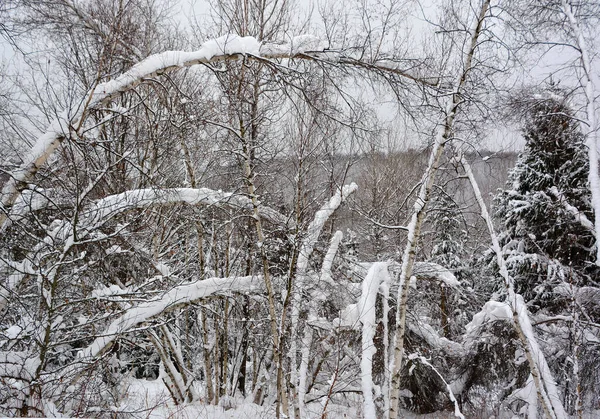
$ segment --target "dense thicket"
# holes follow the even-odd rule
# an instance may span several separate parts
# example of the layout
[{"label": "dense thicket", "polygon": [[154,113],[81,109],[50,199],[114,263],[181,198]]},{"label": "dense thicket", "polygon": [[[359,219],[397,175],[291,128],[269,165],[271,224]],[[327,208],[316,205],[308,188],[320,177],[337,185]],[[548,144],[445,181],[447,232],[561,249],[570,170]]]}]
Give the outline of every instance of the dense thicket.
[{"label": "dense thicket", "polygon": [[[23,68],[0,67],[0,372],[0,415],[81,417],[222,414],[221,408],[270,417],[383,417],[394,419],[415,413],[462,417],[565,416],[595,412],[599,391],[598,269],[595,221],[600,205],[593,205],[594,157],[587,146],[596,137],[593,95],[576,95],[591,85],[573,78],[570,99],[546,95],[525,99],[512,89],[521,71],[511,67],[524,46],[548,44],[542,23],[521,34],[527,1],[462,0],[442,3],[432,16],[424,7],[419,37],[402,35],[413,27],[411,2],[325,2],[311,12],[285,0],[212,0],[210,12],[185,28],[178,26],[172,3],[158,0],[13,0],[0,7],[0,34],[10,40]],[[596,9],[563,0],[541,13],[561,28],[559,45],[572,43],[586,64],[585,42]],[[513,169],[515,153],[483,150],[485,137],[500,137],[508,131],[522,130],[524,147]],[[522,99],[511,107],[521,126],[495,108],[504,104],[506,94]],[[496,219],[487,216],[493,192],[506,185],[496,196]]]}]

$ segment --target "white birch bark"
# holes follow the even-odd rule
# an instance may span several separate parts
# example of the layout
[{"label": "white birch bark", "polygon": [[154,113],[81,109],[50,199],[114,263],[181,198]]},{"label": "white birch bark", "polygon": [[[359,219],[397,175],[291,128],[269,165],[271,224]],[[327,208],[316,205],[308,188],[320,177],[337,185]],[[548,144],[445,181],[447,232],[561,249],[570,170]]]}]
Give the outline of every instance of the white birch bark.
[{"label": "white birch bark", "polygon": [[525,352],[530,368],[530,372],[536,387],[539,399],[548,418],[564,419],[568,417],[561,402],[555,382],[544,356],[535,337],[526,306],[521,296],[515,292],[513,279],[509,274],[504,256],[490,216],[470,166],[462,155],[460,160],[469,180],[481,210],[481,216],[485,221],[492,241],[492,245],[499,268],[500,273],[504,280],[508,294],[507,301],[512,311],[513,323]]},{"label": "white birch bark", "polygon": [[394,354],[390,368],[391,374],[389,419],[397,419],[399,411],[399,396],[400,376],[402,369],[405,329],[406,331],[406,313],[410,279],[412,275],[416,249],[422,223],[425,216],[425,208],[428,203],[435,176],[446,142],[451,138],[456,115],[463,99],[461,95],[467,81],[467,77],[473,66],[473,60],[483,26],[483,22],[489,8],[491,0],[484,0],[472,30],[469,48],[466,54],[463,69],[457,81],[451,103],[447,107],[443,128],[436,136],[435,141],[426,170],[423,176],[417,199],[414,205],[412,218],[408,226],[408,232],[407,243],[403,255],[401,272],[399,282],[396,317],[397,328],[393,344]]},{"label": "white birch bark", "polygon": [[345,200],[349,195],[356,191],[357,187],[355,183],[341,187],[333,197],[318,210],[306,231],[306,235],[300,248],[296,265],[296,279],[293,291],[290,320],[290,344],[289,355],[291,366],[291,371],[290,378],[293,385],[297,388],[295,401],[296,400],[298,410],[302,416],[304,405],[304,398],[305,394],[300,395],[299,371],[297,369],[297,353],[298,347],[297,340],[298,326],[300,313],[302,302],[302,294],[306,280],[307,282],[309,258],[326,222]]},{"label": "white birch bark", "polygon": [[589,172],[588,176],[592,197],[591,201],[594,212],[594,221],[596,241],[596,264],[600,267],[600,247],[598,238],[600,233],[600,179],[598,157],[597,126],[595,108],[594,85],[592,77],[593,71],[591,64],[590,51],[581,29],[579,22],[573,10],[573,6],[570,0],[562,0],[561,4],[561,8],[568,20],[569,25],[575,38],[576,46],[580,56],[581,65],[583,72],[582,76],[584,87],[586,102],[587,130],[586,135],[586,143],[588,148],[589,168]]}]

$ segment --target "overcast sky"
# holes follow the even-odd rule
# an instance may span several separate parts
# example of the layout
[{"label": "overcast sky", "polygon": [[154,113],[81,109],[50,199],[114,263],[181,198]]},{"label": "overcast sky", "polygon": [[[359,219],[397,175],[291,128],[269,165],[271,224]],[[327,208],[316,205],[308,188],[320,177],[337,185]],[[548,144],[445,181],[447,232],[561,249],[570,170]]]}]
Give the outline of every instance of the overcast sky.
[{"label": "overcast sky", "polygon": [[[573,61],[574,51],[563,48],[555,48],[531,68],[526,80],[532,84],[541,83],[553,74],[553,81],[572,82],[574,75],[573,70],[563,71],[557,70],[566,67],[569,62]],[[201,22],[209,17],[210,11],[209,1],[203,0],[180,0],[174,6],[174,19],[178,21],[183,28],[188,27],[194,19]],[[435,19],[437,10],[433,5],[434,0],[428,0],[419,8],[414,8],[408,18],[410,27],[413,28],[411,36],[418,38],[427,31],[433,30],[430,24],[426,22],[426,18]],[[494,149],[519,149],[522,145],[519,133],[512,127],[499,127],[484,143],[486,147]],[[0,37],[0,56],[4,72],[10,74],[25,71],[20,55],[15,53],[5,39]],[[378,108],[378,113],[382,119],[391,120],[395,119],[394,106],[389,105],[388,100],[393,100],[390,95]],[[314,3],[307,0],[301,0],[298,4],[302,13],[310,8]]]}]

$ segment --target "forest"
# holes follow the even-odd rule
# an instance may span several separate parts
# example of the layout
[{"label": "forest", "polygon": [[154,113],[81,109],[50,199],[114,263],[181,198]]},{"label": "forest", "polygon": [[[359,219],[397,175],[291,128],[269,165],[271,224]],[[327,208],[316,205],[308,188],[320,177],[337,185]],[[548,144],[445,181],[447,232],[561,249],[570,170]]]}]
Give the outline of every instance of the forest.
[{"label": "forest", "polygon": [[598,0],[0,0],[0,417],[169,418],[442,418],[600,418],[600,175],[598,165]]}]

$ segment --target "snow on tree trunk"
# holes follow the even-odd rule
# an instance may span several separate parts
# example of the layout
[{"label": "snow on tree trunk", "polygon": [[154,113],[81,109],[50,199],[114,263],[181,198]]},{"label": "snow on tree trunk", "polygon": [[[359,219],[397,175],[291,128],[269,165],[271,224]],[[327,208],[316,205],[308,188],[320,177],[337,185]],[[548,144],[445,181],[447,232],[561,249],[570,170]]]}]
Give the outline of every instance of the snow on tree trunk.
[{"label": "snow on tree trunk", "polygon": [[[304,405],[303,401],[305,397],[306,393],[308,377],[308,368],[310,356],[310,349],[312,344],[313,328],[306,324],[302,341],[301,355],[301,360],[299,369],[298,398],[299,399],[298,406],[302,409]],[[321,270],[321,281],[329,283],[332,281],[331,276],[331,270],[334,259],[336,255],[343,236],[342,231],[336,231],[331,240],[330,246],[324,258]],[[316,295],[309,303],[309,309],[308,320],[316,318],[316,304],[318,300]],[[319,293],[319,290],[314,291]]]},{"label": "snow on tree trunk", "polygon": [[302,304],[302,294],[308,275],[308,270],[309,258],[325,224],[331,216],[339,207],[343,201],[359,187],[354,183],[341,187],[334,196],[317,211],[312,221],[307,228],[305,237],[300,248],[296,265],[296,281],[293,292],[291,312],[290,345],[289,355],[291,366],[291,381],[297,390],[297,394],[295,398],[298,410],[303,413],[305,394],[300,394],[300,390],[305,392],[305,387],[301,387],[299,381],[302,377],[297,370],[297,335],[300,312]]},{"label": "snow on tree trunk", "polygon": [[597,124],[596,120],[594,84],[592,78],[593,71],[591,66],[590,51],[582,32],[577,18],[574,13],[572,3],[568,0],[562,0],[561,8],[568,20],[571,31],[572,30],[580,57],[581,64],[583,72],[582,77],[585,90],[587,122],[587,134],[586,141],[588,148],[589,166],[589,180],[592,198],[591,201],[594,212],[594,220],[596,240],[596,264],[600,267],[600,247],[599,243],[600,225],[600,179],[598,157]]},{"label": "snow on tree trunk", "polygon": [[443,125],[443,130],[436,135],[435,142],[422,181],[418,196],[413,208],[413,214],[408,227],[407,243],[403,255],[401,272],[399,282],[396,317],[397,328],[394,340],[394,354],[390,368],[391,377],[389,418],[394,419],[398,418],[399,408],[400,375],[402,370],[404,343],[404,337],[406,329],[406,315],[409,287],[421,225],[425,217],[425,212],[437,169],[446,143],[452,136],[455,118],[463,99],[462,94],[467,81],[467,75],[472,70],[473,60],[485,19],[491,0],[485,0],[482,4],[472,32],[469,49],[465,57],[463,70],[458,78],[452,98],[452,102],[448,104]]},{"label": "snow on tree trunk", "polygon": [[363,405],[363,414],[365,419],[377,419],[373,397],[373,390],[372,365],[373,357],[376,352],[376,348],[373,340],[375,335],[376,323],[376,298],[381,284],[389,282],[388,262],[377,262],[372,265],[367,274],[362,284],[362,292],[357,307],[359,318],[362,324],[361,377],[361,386],[364,400]]},{"label": "snow on tree trunk", "polygon": [[537,389],[538,396],[548,417],[559,419],[564,419],[568,417],[561,402],[556,384],[535,336],[523,298],[515,292],[513,280],[508,271],[503,253],[490,216],[469,163],[461,156],[460,161],[471,184],[476,199],[481,209],[481,216],[485,220],[492,242],[492,246],[495,253],[500,273],[504,280],[508,293],[508,303],[512,312],[513,324],[517,332],[526,355],[530,367],[530,371]]}]

